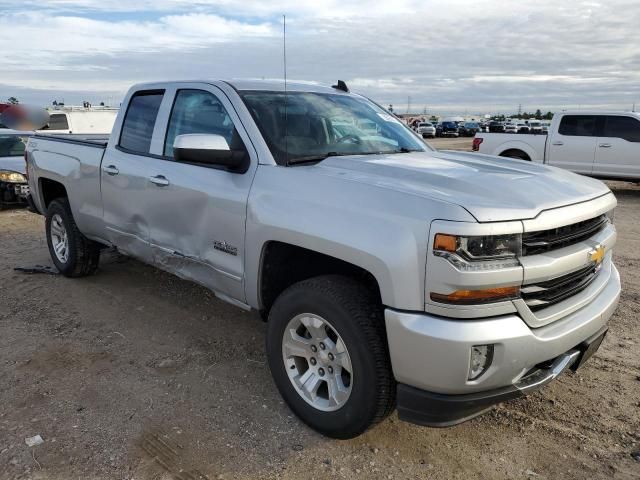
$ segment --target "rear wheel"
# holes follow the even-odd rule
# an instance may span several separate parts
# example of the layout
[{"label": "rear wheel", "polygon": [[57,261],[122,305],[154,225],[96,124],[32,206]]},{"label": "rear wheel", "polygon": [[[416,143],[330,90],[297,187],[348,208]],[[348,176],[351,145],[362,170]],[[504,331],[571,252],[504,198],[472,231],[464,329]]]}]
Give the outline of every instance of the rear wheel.
[{"label": "rear wheel", "polygon": [[525,161],[529,161],[531,160],[529,156],[524,152],[520,150],[508,150],[500,154],[500,156],[505,157],[523,160]]},{"label": "rear wheel", "polygon": [[271,371],[278,389],[289,406],[305,423],[325,435],[336,438],[353,438],[387,416],[395,406],[395,387],[387,347],[382,307],[369,289],[352,279],[333,275],[309,279],[291,286],[278,297],[270,312],[267,336],[267,354]]},{"label": "rear wheel", "polygon": [[79,277],[93,274],[98,267],[100,251],[98,245],[84,236],[79,230],[73,218],[67,198],[58,198],[50,203],[47,209],[45,225],[47,241],[51,257],[57,269],[64,275],[68,277]]}]

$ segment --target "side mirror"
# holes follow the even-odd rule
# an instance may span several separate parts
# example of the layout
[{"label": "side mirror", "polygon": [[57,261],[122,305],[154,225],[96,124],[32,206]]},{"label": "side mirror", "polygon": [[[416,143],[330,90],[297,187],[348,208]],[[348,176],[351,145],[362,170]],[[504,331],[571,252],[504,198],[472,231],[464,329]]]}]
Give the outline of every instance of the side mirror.
[{"label": "side mirror", "polygon": [[234,172],[243,173],[248,169],[249,163],[248,153],[244,150],[232,150],[223,136],[216,134],[184,134],[176,136],[173,147],[174,157],[177,161],[184,162],[220,166]]}]

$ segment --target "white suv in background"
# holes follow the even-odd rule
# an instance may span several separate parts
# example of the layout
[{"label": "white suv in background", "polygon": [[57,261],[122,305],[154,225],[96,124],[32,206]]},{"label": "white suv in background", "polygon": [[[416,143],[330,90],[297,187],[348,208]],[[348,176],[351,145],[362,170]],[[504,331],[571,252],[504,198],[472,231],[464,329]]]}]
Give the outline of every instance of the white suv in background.
[{"label": "white suv in background", "polygon": [[417,133],[420,135],[424,138],[434,138],[436,135],[436,130],[432,123],[426,122],[421,122],[420,124],[419,122],[417,129]]}]

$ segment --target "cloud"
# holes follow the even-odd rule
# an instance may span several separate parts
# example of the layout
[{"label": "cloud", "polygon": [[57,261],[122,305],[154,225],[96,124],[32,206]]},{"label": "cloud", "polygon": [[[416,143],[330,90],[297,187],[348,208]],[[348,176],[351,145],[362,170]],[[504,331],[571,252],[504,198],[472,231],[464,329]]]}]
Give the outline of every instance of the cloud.
[{"label": "cloud", "polygon": [[129,85],[140,81],[185,78],[282,77],[281,13],[287,13],[288,77],[330,83],[341,77],[353,88],[383,103],[394,103],[401,112],[410,98],[413,107],[454,111],[514,111],[520,103],[525,109],[588,106],[630,107],[634,101],[640,103],[640,9],[631,0],[589,1],[484,2],[456,0],[440,2],[434,0],[385,2],[276,0],[272,2],[252,0],[169,0],[143,1],[51,0],[44,2],[0,0],[0,44],[16,46],[4,50],[0,65],[0,99],[19,91],[24,99],[41,98],[42,90],[77,101],[93,95],[121,98]]}]

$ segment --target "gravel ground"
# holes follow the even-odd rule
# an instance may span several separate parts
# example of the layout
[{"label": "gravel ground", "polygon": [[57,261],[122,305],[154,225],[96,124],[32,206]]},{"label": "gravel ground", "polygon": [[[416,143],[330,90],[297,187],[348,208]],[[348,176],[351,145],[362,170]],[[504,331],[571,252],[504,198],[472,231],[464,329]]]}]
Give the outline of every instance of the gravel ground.
[{"label": "gravel ground", "polygon": [[[621,304],[610,323],[611,330],[599,352],[578,374],[567,374],[541,392],[503,405],[473,421],[448,429],[427,429],[400,422],[395,415],[357,439],[342,442],[323,438],[301,424],[284,405],[270,377],[264,354],[265,325],[253,314],[245,313],[220,301],[205,289],[113,253],[104,255],[98,275],[76,281],[53,275],[27,275],[12,271],[15,266],[51,265],[40,216],[18,210],[0,211],[0,479],[145,479],[392,478],[397,479],[640,478],[640,462],[631,455],[640,450],[640,334],[637,321],[640,303],[640,187],[624,183],[610,183],[620,201],[615,220],[620,234],[615,259],[622,275],[624,289]],[[460,140],[437,140],[432,143],[440,148],[466,148]],[[40,435],[45,442],[32,448],[25,445],[25,438]]]}]

